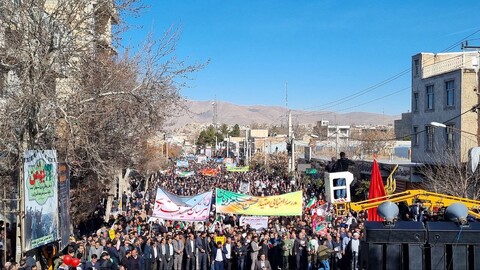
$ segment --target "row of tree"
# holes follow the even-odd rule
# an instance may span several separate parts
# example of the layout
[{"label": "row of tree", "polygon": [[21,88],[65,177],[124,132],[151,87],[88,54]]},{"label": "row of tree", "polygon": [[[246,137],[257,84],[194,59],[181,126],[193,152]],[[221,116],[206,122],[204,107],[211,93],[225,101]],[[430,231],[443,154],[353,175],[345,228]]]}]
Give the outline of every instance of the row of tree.
[{"label": "row of tree", "polygon": [[[0,100],[0,150],[4,155],[1,175],[7,181],[15,182],[22,164],[23,152],[28,149],[57,149],[58,161],[65,161],[70,165],[72,176],[72,189],[79,193],[72,205],[72,217],[78,222],[86,218],[95,208],[102,194],[97,191],[108,185],[117,172],[126,167],[135,167],[145,156],[146,147],[143,143],[162,129],[167,119],[183,107],[183,100],[179,92],[191,73],[201,69],[205,64],[188,64],[175,57],[176,44],[179,37],[175,29],[168,30],[160,40],[147,39],[142,47],[131,50],[120,46],[122,31],[129,28],[123,19],[127,16],[138,15],[142,8],[141,0],[64,0],[52,1],[24,0],[20,1],[1,1],[0,32],[0,78],[2,86]],[[110,22],[117,23],[111,29]],[[86,193],[89,199],[85,200]]]}]

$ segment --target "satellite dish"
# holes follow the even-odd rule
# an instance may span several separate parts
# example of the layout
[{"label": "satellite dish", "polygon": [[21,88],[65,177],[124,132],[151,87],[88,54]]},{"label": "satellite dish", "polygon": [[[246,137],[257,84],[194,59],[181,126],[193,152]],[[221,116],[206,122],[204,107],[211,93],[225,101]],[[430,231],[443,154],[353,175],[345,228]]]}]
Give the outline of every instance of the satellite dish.
[{"label": "satellite dish", "polygon": [[397,205],[395,203],[387,201],[379,205],[377,211],[378,215],[385,219],[386,224],[392,224],[397,217],[399,213],[399,209]]},{"label": "satellite dish", "polygon": [[467,223],[468,209],[463,203],[456,202],[447,207],[445,211],[445,219],[449,220],[453,222],[457,222],[461,224],[465,224]]}]

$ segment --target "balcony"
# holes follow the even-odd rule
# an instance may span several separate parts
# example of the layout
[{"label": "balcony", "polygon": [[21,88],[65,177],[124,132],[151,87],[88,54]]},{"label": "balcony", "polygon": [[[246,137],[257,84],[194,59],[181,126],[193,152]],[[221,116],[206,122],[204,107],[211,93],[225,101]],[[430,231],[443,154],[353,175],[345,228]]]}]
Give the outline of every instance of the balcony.
[{"label": "balcony", "polygon": [[422,68],[422,79],[431,77],[445,73],[460,69],[471,69],[478,68],[478,53],[463,53],[454,56],[446,55],[444,59],[437,60],[435,55],[433,59],[436,63],[431,64],[426,66]]}]

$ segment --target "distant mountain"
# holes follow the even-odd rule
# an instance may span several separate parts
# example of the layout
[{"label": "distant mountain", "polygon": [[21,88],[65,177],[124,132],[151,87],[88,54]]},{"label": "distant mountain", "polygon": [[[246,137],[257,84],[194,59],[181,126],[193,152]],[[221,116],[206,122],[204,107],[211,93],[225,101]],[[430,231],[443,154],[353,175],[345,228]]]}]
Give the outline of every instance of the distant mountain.
[{"label": "distant mountain", "polygon": [[[221,101],[217,101],[217,121],[220,125],[224,123],[231,125],[235,124],[244,125],[249,125],[254,123],[272,125],[287,125],[286,111],[284,107],[275,106],[252,105],[248,106],[238,105]],[[361,112],[339,113],[324,111],[310,111],[292,110],[292,117],[294,124],[314,124],[318,121],[323,120],[329,120],[330,124],[347,125],[363,125],[373,124],[384,125],[393,124],[393,121],[401,117],[397,115],[393,116],[373,113]],[[213,108],[212,101],[187,101],[187,106],[190,112],[184,111],[172,120],[173,127],[181,127],[187,124],[208,124],[213,122]]]}]

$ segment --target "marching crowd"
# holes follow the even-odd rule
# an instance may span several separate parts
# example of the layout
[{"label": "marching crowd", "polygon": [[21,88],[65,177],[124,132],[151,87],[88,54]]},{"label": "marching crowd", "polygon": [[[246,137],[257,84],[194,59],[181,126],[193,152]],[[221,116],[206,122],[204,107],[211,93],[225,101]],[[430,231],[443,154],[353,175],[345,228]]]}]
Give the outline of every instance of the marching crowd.
[{"label": "marching crowd", "polygon": [[[68,246],[52,259],[53,270],[75,269],[70,262],[73,257],[79,262],[76,270],[222,270],[265,270],[288,269],[304,270],[335,269],[360,269],[358,259],[361,249],[359,240],[362,236],[363,220],[362,216],[336,217],[331,205],[323,201],[322,188],[308,183],[292,182],[283,176],[256,170],[245,172],[226,172],[225,167],[214,163],[201,163],[190,162],[189,167],[184,169],[198,172],[188,177],[179,177],[174,167],[169,171],[155,174],[144,184],[135,183],[133,191],[126,193],[113,203],[112,210],[118,210],[119,215],[111,218],[106,225],[90,235],[72,235]],[[234,191],[238,191],[242,184],[248,183],[248,194],[256,196],[272,196],[302,190],[304,207],[302,216],[268,216],[268,228],[257,230],[247,225],[240,226],[238,215],[217,215],[214,200],[208,222],[190,222],[163,220],[152,218],[156,192],[158,187],[177,195],[190,196],[218,188]],[[312,227],[312,220],[316,210],[321,205],[328,222],[322,231]],[[35,266],[27,263],[28,258],[24,259],[19,265],[8,265],[8,269],[21,269],[32,270]],[[215,174],[206,176],[198,173],[201,169],[215,167]],[[314,205],[306,205],[312,201],[316,201]]]}]

